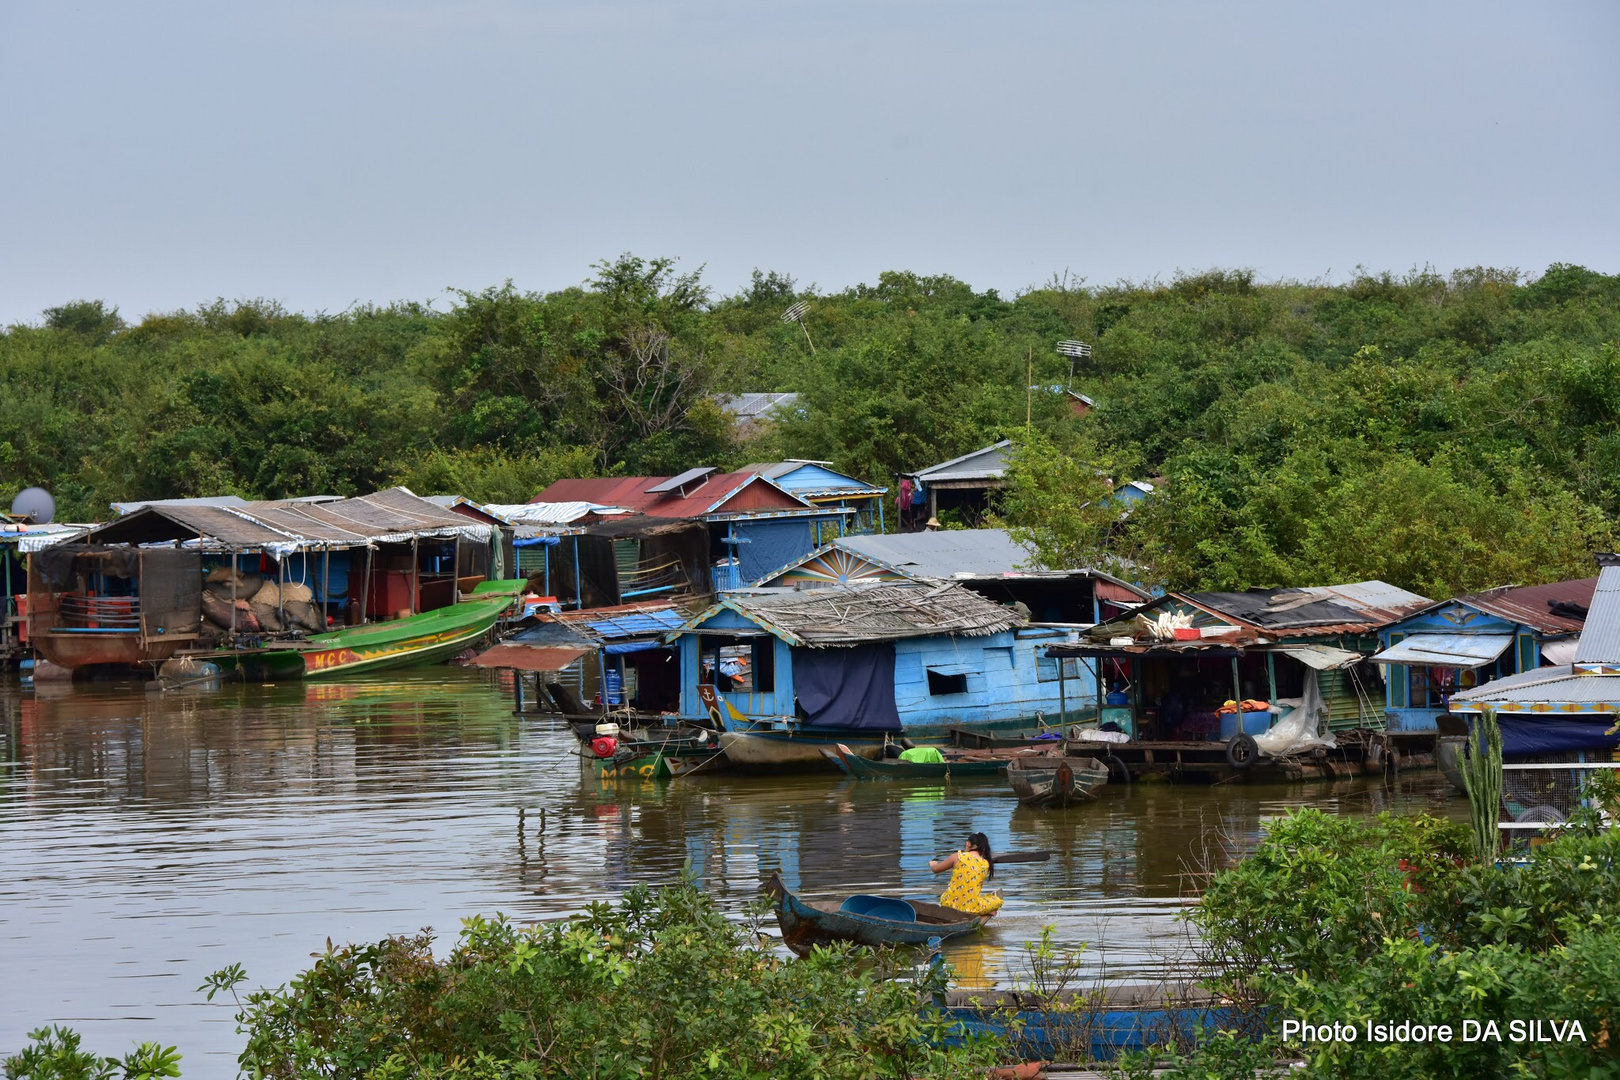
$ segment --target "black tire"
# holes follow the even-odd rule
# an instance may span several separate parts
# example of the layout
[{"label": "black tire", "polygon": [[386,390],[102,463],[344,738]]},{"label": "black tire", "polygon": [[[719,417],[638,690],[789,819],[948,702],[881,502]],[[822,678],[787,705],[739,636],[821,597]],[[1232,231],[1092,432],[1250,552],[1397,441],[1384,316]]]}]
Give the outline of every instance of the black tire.
[{"label": "black tire", "polygon": [[1244,770],[1251,766],[1259,757],[1258,747],[1253,737],[1245,733],[1237,733],[1226,743],[1225,754],[1228,763],[1237,770]]},{"label": "black tire", "polygon": [[1117,768],[1122,781],[1127,785],[1132,784],[1132,777],[1128,767],[1117,755],[1109,754],[1106,759],[1106,764],[1108,764],[1111,770]]}]

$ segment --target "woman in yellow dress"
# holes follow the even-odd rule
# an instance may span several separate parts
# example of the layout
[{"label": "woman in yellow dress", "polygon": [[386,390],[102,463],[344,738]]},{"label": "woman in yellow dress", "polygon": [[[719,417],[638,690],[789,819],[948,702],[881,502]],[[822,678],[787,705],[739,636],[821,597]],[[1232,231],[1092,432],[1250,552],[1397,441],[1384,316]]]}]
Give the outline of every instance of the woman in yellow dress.
[{"label": "woman in yellow dress", "polygon": [[969,836],[962,850],[940,859],[930,861],[930,870],[936,874],[951,870],[952,876],[938,903],[942,905],[988,918],[996,913],[1004,904],[1000,896],[982,894],[981,888],[994,872],[990,845],[985,834],[976,832]]}]

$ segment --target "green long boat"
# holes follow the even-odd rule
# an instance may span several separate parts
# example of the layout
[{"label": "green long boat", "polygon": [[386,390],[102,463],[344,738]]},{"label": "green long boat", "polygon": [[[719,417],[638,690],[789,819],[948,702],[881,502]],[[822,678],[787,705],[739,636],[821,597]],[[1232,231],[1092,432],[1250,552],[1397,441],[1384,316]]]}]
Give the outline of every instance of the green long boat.
[{"label": "green long boat", "polygon": [[255,650],[225,651],[195,656],[247,681],[273,681],[281,679],[328,679],[366,672],[437,663],[453,657],[488,634],[502,613],[510,606],[521,581],[498,581],[481,583],[469,600],[402,619],[342,629],[283,645],[274,644]]}]

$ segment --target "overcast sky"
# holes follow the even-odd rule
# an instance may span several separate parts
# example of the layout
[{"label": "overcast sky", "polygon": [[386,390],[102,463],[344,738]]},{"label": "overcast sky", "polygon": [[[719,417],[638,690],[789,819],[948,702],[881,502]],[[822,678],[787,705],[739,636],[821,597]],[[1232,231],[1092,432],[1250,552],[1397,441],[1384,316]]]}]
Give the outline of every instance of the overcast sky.
[{"label": "overcast sky", "polygon": [[947,274],[1010,294],[1066,270],[1097,284],[1217,266],[1254,268],[1265,279],[1486,264],[1539,272],[1555,260],[1620,272],[1620,3],[1563,3],[956,3],[943,0],[693,3],[341,0],[193,4],[0,0],[0,323],[36,320],[42,308],[78,298],[104,298],[129,318],[223,298],[271,297],[296,310],[337,312],[356,302],[445,299],[445,287],[480,288],[506,279],[541,292],[582,282],[593,262],[625,252],[676,256],[722,294],[740,289],[755,266],[833,291],[895,269]]}]

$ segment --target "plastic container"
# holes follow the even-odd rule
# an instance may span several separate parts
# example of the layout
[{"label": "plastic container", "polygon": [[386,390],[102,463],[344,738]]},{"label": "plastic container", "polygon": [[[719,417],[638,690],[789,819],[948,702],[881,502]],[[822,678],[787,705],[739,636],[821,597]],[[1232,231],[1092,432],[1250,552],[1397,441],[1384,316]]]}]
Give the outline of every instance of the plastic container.
[{"label": "plastic container", "polygon": [[1202,636],[1201,629],[1194,627],[1186,627],[1173,629],[1174,639],[1180,641],[1199,640]]},{"label": "plastic container", "polygon": [[620,727],[617,723],[609,722],[595,724],[595,735],[599,736],[616,737],[620,734]]},{"label": "plastic container", "polygon": [[[1253,736],[1263,734],[1270,729],[1273,714],[1268,711],[1250,711],[1241,714],[1241,732]],[[1220,717],[1220,737],[1223,742],[1228,741],[1239,732],[1240,715],[1232,713],[1223,713]]]}]

